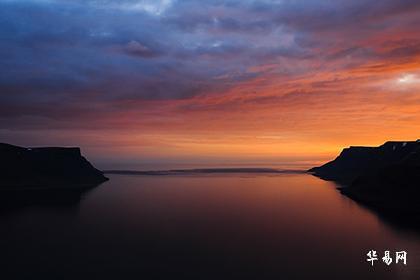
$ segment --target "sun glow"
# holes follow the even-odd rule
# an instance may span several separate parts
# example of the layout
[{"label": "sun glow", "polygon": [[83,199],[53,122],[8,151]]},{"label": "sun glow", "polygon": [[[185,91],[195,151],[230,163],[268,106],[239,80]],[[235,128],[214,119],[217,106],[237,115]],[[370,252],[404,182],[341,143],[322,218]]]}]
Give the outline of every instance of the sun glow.
[{"label": "sun glow", "polygon": [[403,76],[398,79],[398,83],[403,84],[411,84],[419,81],[419,80],[415,75],[411,74],[408,74]]}]

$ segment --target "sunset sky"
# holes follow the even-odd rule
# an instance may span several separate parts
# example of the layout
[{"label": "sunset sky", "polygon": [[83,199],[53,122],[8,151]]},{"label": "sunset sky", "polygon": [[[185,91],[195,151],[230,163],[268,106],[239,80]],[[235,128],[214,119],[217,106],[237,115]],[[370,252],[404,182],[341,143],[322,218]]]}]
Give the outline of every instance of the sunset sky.
[{"label": "sunset sky", "polygon": [[174,164],[274,164],[284,166],[305,166],[331,159],[344,147],[351,145],[377,145],[389,140],[415,140],[420,138],[420,1],[416,0],[342,0],[320,1],[264,0],[260,1],[242,0],[217,1],[164,0],[0,0],[0,141],[25,146],[80,146],[86,156],[101,168],[149,168]]}]

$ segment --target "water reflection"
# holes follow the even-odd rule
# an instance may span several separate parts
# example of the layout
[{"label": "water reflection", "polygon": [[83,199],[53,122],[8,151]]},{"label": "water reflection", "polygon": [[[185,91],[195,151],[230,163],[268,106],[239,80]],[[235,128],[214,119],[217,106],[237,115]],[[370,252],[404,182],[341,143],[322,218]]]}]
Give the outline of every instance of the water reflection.
[{"label": "water reflection", "polygon": [[[1,272],[19,278],[63,279],[319,279],[417,279],[420,260],[420,245],[418,236],[395,232],[370,212],[337,192],[335,185],[307,175],[297,174],[269,176],[252,174],[244,175],[213,175],[204,176],[128,176],[112,175],[110,181],[90,191],[79,203],[76,211],[58,212],[53,208],[28,207],[16,214],[0,217],[0,225],[6,230],[0,231],[0,243],[7,265]],[[408,251],[409,265],[405,267],[395,265],[388,267],[380,262],[372,269],[366,261],[365,255],[371,248],[377,251],[403,249]]]},{"label": "water reflection", "polygon": [[55,209],[63,209],[75,207],[79,204],[83,196],[87,195],[91,190],[98,186],[93,186],[88,188],[72,189],[72,188],[56,190],[52,189],[47,189],[35,190],[31,189],[25,190],[0,190],[0,215],[4,215],[16,212],[23,211],[27,208],[36,207],[43,207]]},{"label": "water reflection", "polygon": [[[354,200],[354,201],[358,206],[371,212],[375,214],[382,222],[398,232],[404,232],[410,234],[420,235],[420,214],[418,210],[414,211],[404,211],[398,210],[398,207],[393,207],[393,205],[385,205],[389,207],[385,207],[379,208],[372,205],[367,204],[362,201]],[[347,187],[337,182],[325,180],[330,183],[334,184],[338,191],[342,189]],[[343,196],[347,197],[344,193]],[[313,176],[317,178],[319,177]]]},{"label": "water reflection", "polygon": [[379,209],[365,204],[361,202],[355,201],[360,208],[366,209],[378,217],[378,218],[384,225],[388,226],[392,230],[403,233],[408,234],[416,235],[420,236],[420,217],[419,213],[415,212],[408,213],[406,212],[402,213],[398,211],[389,210],[385,212],[383,209]]}]

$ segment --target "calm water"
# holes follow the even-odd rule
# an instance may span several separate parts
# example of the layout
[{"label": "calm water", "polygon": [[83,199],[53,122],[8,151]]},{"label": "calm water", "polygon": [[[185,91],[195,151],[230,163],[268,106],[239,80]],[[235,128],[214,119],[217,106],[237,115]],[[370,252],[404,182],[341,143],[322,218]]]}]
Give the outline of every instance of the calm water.
[{"label": "calm water", "polygon": [[[0,217],[0,248],[2,257],[0,279],[94,279],[420,279],[420,235],[401,229],[381,220],[377,215],[338,193],[333,184],[305,174],[254,175],[234,174],[195,176],[144,176],[110,175],[110,181],[84,194],[80,200],[52,203],[43,201],[35,205],[2,210]],[[377,261],[372,268],[366,261],[366,253],[372,249],[377,250],[381,259],[384,250],[406,250],[408,254],[408,266],[393,263],[388,267],[381,261]]]}]

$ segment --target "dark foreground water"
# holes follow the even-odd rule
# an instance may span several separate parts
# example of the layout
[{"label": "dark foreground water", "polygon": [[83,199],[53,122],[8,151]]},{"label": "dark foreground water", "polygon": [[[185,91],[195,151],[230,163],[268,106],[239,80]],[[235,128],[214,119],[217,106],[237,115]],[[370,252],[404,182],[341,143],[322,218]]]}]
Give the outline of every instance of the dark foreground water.
[{"label": "dark foreground water", "polygon": [[[420,234],[395,226],[337,192],[333,184],[305,174],[254,175],[250,174],[213,174],[196,176],[150,176],[110,175],[111,180],[84,194],[80,198],[76,196],[63,201],[59,198],[41,200],[36,203],[25,202],[21,205],[3,207],[0,214],[0,279],[420,279]],[[391,250],[391,257],[395,258],[395,251],[408,251],[407,266],[393,262],[389,267],[381,261],[384,250]],[[366,260],[368,250],[377,250],[379,259],[372,267]]]}]

